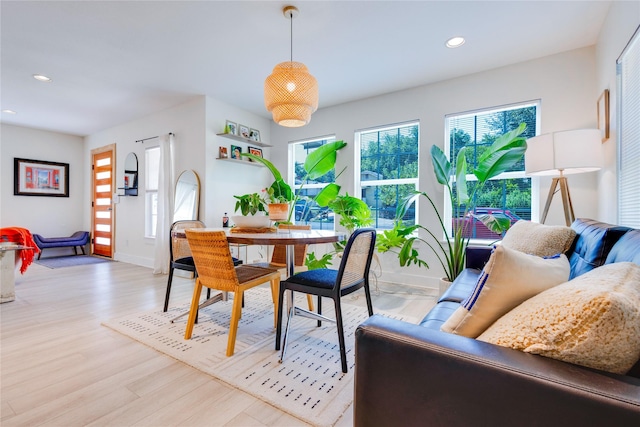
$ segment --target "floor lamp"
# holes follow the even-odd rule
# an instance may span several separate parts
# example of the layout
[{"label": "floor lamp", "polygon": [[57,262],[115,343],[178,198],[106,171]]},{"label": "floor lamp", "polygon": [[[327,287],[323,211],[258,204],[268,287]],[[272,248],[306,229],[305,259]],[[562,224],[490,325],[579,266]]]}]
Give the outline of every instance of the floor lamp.
[{"label": "floor lamp", "polygon": [[568,227],[575,219],[568,183],[565,175],[597,171],[602,166],[601,131],[597,129],[581,129],[557,132],[540,135],[527,140],[528,147],[525,156],[525,174],[533,176],[549,176],[554,175],[541,218],[540,223],[545,222],[553,197],[559,190],[561,194],[566,224]]}]

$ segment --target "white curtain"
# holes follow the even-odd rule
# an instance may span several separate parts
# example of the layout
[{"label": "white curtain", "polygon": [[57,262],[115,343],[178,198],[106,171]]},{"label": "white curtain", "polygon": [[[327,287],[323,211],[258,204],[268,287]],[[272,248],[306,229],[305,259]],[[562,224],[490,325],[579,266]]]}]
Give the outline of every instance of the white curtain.
[{"label": "white curtain", "polygon": [[174,155],[174,134],[160,136],[160,162],[158,188],[157,217],[153,274],[168,274],[170,258],[169,245],[169,230],[173,221],[174,203],[174,186],[175,178]]}]

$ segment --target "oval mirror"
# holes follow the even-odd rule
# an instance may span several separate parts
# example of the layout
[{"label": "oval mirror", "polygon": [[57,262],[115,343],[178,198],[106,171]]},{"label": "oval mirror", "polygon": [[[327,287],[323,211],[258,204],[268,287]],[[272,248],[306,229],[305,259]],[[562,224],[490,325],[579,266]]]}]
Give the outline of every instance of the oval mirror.
[{"label": "oval mirror", "polygon": [[174,214],[174,221],[183,220],[198,220],[199,204],[199,200],[200,184],[198,176],[194,170],[188,170],[181,173],[176,183],[175,193]]},{"label": "oval mirror", "polygon": [[125,195],[132,196],[138,196],[138,160],[136,154],[131,151],[127,156],[125,160],[124,173],[124,187]]}]

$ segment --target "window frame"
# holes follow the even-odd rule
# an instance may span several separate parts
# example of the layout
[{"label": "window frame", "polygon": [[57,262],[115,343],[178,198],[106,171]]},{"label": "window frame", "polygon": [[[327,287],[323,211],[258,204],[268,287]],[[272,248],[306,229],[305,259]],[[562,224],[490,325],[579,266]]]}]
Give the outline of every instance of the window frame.
[{"label": "window frame", "polygon": [[[160,146],[154,146],[145,148],[145,218],[145,238],[150,239],[156,239],[157,210],[157,203],[159,179],[160,157]],[[156,182],[156,188],[153,188],[150,184],[150,179],[152,178],[151,169],[152,164],[149,157],[151,152],[157,151],[158,161],[157,167],[158,175],[155,180]]]},{"label": "window frame", "polygon": [[[354,136],[354,196],[362,199],[362,194],[363,188],[372,187],[379,187],[389,185],[401,185],[414,184],[414,191],[419,191],[420,163],[420,136],[421,132],[420,127],[420,120],[416,119],[397,123],[356,130]],[[361,158],[362,141],[361,136],[364,134],[376,132],[382,132],[403,127],[417,126],[417,172],[415,178],[399,178],[379,180],[372,180],[362,181]],[[419,207],[416,202],[414,213],[414,224],[418,224],[419,214]],[[387,230],[393,227],[386,228],[374,227],[378,230]]]},{"label": "window frame", "polygon": [[[497,106],[477,109],[458,113],[445,114],[444,120],[444,138],[443,151],[455,170],[455,159],[450,159],[450,134],[451,130],[450,119],[455,118],[462,118],[471,116],[486,115],[512,110],[522,109],[534,106],[536,109],[536,128],[534,134],[538,136],[540,132],[541,110],[541,99],[530,100]],[[510,171],[504,172],[492,178],[488,181],[495,181],[526,178],[531,180],[531,220],[537,220],[539,216],[539,204],[534,201],[539,199],[540,178],[536,176],[527,176],[523,165],[522,171]],[[449,235],[451,235],[453,224],[453,216],[451,198],[446,190],[444,193],[444,211],[443,218],[444,224],[448,226]],[[471,173],[466,175],[467,182],[473,182],[478,180],[472,172]],[[486,242],[496,240],[494,239],[471,238],[472,241]],[[453,185],[454,176],[449,176],[449,182]]]},{"label": "window frame", "polygon": [[[294,141],[290,141],[288,145],[288,168],[287,181],[295,194],[297,194],[299,187],[295,181],[296,158],[295,153],[297,144],[298,145],[308,144],[316,142],[321,142],[325,141],[325,144],[337,141],[335,134],[330,134],[328,135],[315,137]],[[316,189],[322,189],[330,183],[315,183],[311,184],[307,183],[303,185],[303,190]],[[314,222],[308,221],[296,220],[295,215],[295,206],[292,208],[294,209],[292,221],[297,224],[309,224],[313,227]],[[323,222],[316,221],[315,223],[321,224],[319,229],[323,230],[327,229],[322,226]],[[334,221],[331,230],[335,230],[336,222]]]},{"label": "window frame", "polygon": [[[616,137],[617,153],[616,173],[617,177],[617,224],[636,228],[640,227],[640,214],[632,206],[637,206],[640,199],[637,190],[637,179],[635,171],[640,167],[640,148],[637,143],[637,138],[640,133],[640,125],[632,114],[637,114],[637,108],[640,104],[640,85],[625,85],[625,77],[635,75],[640,71],[640,27],[638,27],[616,61],[616,83],[618,96],[616,105],[617,113],[616,123],[618,132]],[[629,114],[625,107],[632,107]],[[624,208],[631,205],[632,209]]]}]

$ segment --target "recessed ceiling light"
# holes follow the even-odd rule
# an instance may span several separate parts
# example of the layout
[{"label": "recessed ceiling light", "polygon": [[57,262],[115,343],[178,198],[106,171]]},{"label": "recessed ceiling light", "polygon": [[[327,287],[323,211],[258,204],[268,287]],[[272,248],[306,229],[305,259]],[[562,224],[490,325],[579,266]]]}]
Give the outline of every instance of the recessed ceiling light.
[{"label": "recessed ceiling light", "polygon": [[38,74],[34,74],[33,77],[35,79],[44,82],[51,82],[52,80],[52,79],[44,75]]},{"label": "recessed ceiling light", "polygon": [[458,36],[454,37],[453,37],[448,40],[447,39],[446,46],[449,48],[456,48],[464,44],[466,40],[462,37]]},{"label": "recessed ceiling light", "polygon": [[2,113],[11,114],[18,114],[14,111],[9,109],[4,109],[3,108]]}]

